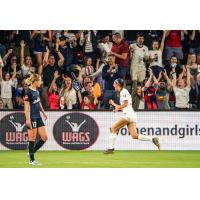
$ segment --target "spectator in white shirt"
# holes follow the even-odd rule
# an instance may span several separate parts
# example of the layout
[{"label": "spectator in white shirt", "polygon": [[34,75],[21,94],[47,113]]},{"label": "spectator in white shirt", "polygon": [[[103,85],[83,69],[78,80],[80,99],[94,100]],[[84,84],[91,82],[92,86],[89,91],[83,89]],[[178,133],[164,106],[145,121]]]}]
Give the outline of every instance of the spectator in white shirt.
[{"label": "spectator in white shirt", "polygon": [[107,63],[108,59],[108,56],[111,51],[112,47],[112,44],[114,43],[110,42],[109,34],[107,34],[103,35],[103,36],[97,47],[99,51],[100,55],[100,61],[104,63]]},{"label": "spectator in white shirt", "polygon": [[176,73],[174,68],[173,67],[173,72],[172,77],[173,75],[172,84],[173,90],[175,94],[176,100],[176,104],[175,106],[177,110],[184,110],[189,108],[189,93],[191,89],[190,82],[190,69],[189,65],[186,66],[187,72],[186,80],[184,76],[183,78],[183,73],[179,75],[178,82],[176,78]]},{"label": "spectator in white shirt", "polygon": [[59,94],[61,101],[63,98],[64,102],[64,108],[71,109],[73,108],[73,104],[74,106],[77,102],[77,97],[75,89],[72,86],[72,78],[68,76],[64,77],[63,83]]},{"label": "spectator in white shirt", "polygon": [[146,76],[146,61],[148,60],[149,56],[148,51],[148,47],[144,45],[144,36],[138,33],[136,43],[130,45],[131,63],[131,67],[130,72],[133,83],[134,81],[133,88],[135,89],[137,85],[137,81],[138,82],[142,84]]},{"label": "spectator in white shirt", "polygon": [[4,108],[13,109],[12,96],[12,87],[15,87],[16,89],[17,84],[17,80],[15,79],[16,75],[16,65],[17,64],[13,65],[14,69],[13,73],[12,78],[11,78],[9,73],[6,73],[5,76],[5,80],[3,80],[2,69],[1,65],[0,68],[0,78],[1,92],[1,96],[4,106]]},{"label": "spectator in white shirt", "polygon": [[130,54],[131,62],[130,73],[133,84],[132,85],[132,99],[135,99],[137,94],[135,93],[137,86],[138,83],[142,86],[146,76],[146,63],[149,57],[148,51],[148,47],[144,45],[144,37],[142,34],[138,34],[137,37],[136,43],[130,45]]},{"label": "spectator in white shirt", "polygon": [[163,34],[162,40],[159,48],[159,41],[157,40],[153,40],[152,43],[152,50],[149,51],[149,61],[150,65],[149,66],[152,70],[156,78],[158,78],[160,72],[162,71],[163,67],[162,56],[164,47],[164,43],[165,39],[166,31],[164,31]]},{"label": "spectator in white shirt", "polygon": [[20,42],[21,50],[20,60],[21,68],[21,74],[23,78],[25,78],[35,72],[35,68],[32,65],[32,58],[30,56],[26,56],[24,59],[24,48],[26,44],[25,44],[23,40]]}]

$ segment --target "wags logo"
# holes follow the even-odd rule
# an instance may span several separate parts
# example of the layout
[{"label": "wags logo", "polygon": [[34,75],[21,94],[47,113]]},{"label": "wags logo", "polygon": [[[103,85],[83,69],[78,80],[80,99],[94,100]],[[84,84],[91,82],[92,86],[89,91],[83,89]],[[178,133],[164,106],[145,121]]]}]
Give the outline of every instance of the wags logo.
[{"label": "wags logo", "polygon": [[73,150],[82,150],[87,148],[93,145],[96,141],[98,137],[99,133],[98,125],[94,119],[87,115],[82,113],[70,113],[65,115],[58,119],[54,126],[53,130],[53,134],[56,141],[59,145],[66,149]]},{"label": "wags logo", "polygon": [[28,139],[28,135],[26,127],[24,121],[25,123],[25,117],[23,113],[13,113],[11,114],[5,116],[5,117],[1,119],[0,124],[0,142],[6,147],[10,149],[17,150],[27,149]]}]

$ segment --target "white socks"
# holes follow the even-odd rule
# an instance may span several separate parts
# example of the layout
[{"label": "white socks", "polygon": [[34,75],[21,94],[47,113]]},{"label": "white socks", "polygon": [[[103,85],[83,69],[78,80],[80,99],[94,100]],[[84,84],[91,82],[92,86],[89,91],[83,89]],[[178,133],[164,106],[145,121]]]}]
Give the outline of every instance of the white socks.
[{"label": "white socks", "polygon": [[145,141],[151,141],[152,143],[152,138],[146,135],[140,134],[138,134],[138,140]]},{"label": "white socks", "polygon": [[[116,140],[117,138],[117,134],[115,133],[111,133],[109,137],[109,149],[114,149],[115,147]],[[138,140],[144,141],[148,141],[152,142],[152,138],[146,135],[140,134],[138,134]]]},{"label": "white socks", "polygon": [[109,137],[109,149],[114,149],[115,147],[116,140],[117,138],[117,134],[115,133],[111,133]]}]

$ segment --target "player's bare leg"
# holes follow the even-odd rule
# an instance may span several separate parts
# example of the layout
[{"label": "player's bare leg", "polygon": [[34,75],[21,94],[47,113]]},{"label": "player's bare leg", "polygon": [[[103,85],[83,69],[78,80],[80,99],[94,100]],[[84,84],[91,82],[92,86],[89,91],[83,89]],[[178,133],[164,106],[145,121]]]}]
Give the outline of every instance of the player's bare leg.
[{"label": "player's bare leg", "polygon": [[109,140],[109,147],[105,152],[104,150],[104,154],[110,154],[114,152],[115,146],[117,135],[116,133],[120,130],[119,129],[123,127],[128,124],[128,121],[122,118],[116,122],[111,128],[110,130],[111,132]]},{"label": "player's bare leg", "polygon": [[137,139],[143,141],[150,141],[154,143],[157,147],[160,151],[160,146],[159,139],[155,137],[153,138],[150,137],[146,135],[140,134],[137,133],[136,124],[135,122],[132,122],[127,125],[127,126],[130,133],[133,139]]},{"label": "player's bare leg", "polygon": [[41,139],[37,142],[34,148],[34,153],[42,147],[47,140],[48,138],[47,130],[46,132],[45,126],[40,126],[42,127],[38,127],[38,134],[39,134]]}]

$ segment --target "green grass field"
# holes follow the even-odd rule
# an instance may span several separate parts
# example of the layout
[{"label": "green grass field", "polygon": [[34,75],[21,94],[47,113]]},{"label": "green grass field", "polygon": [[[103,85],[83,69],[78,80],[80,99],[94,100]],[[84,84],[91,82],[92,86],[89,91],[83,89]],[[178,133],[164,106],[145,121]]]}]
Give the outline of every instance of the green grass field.
[{"label": "green grass field", "polygon": [[111,155],[105,155],[100,151],[41,151],[36,154],[36,159],[43,164],[40,166],[29,166],[28,162],[27,151],[0,151],[0,168],[38,168],[36,167],[45,168],[200,168],[200,151],[117,151]]}]

